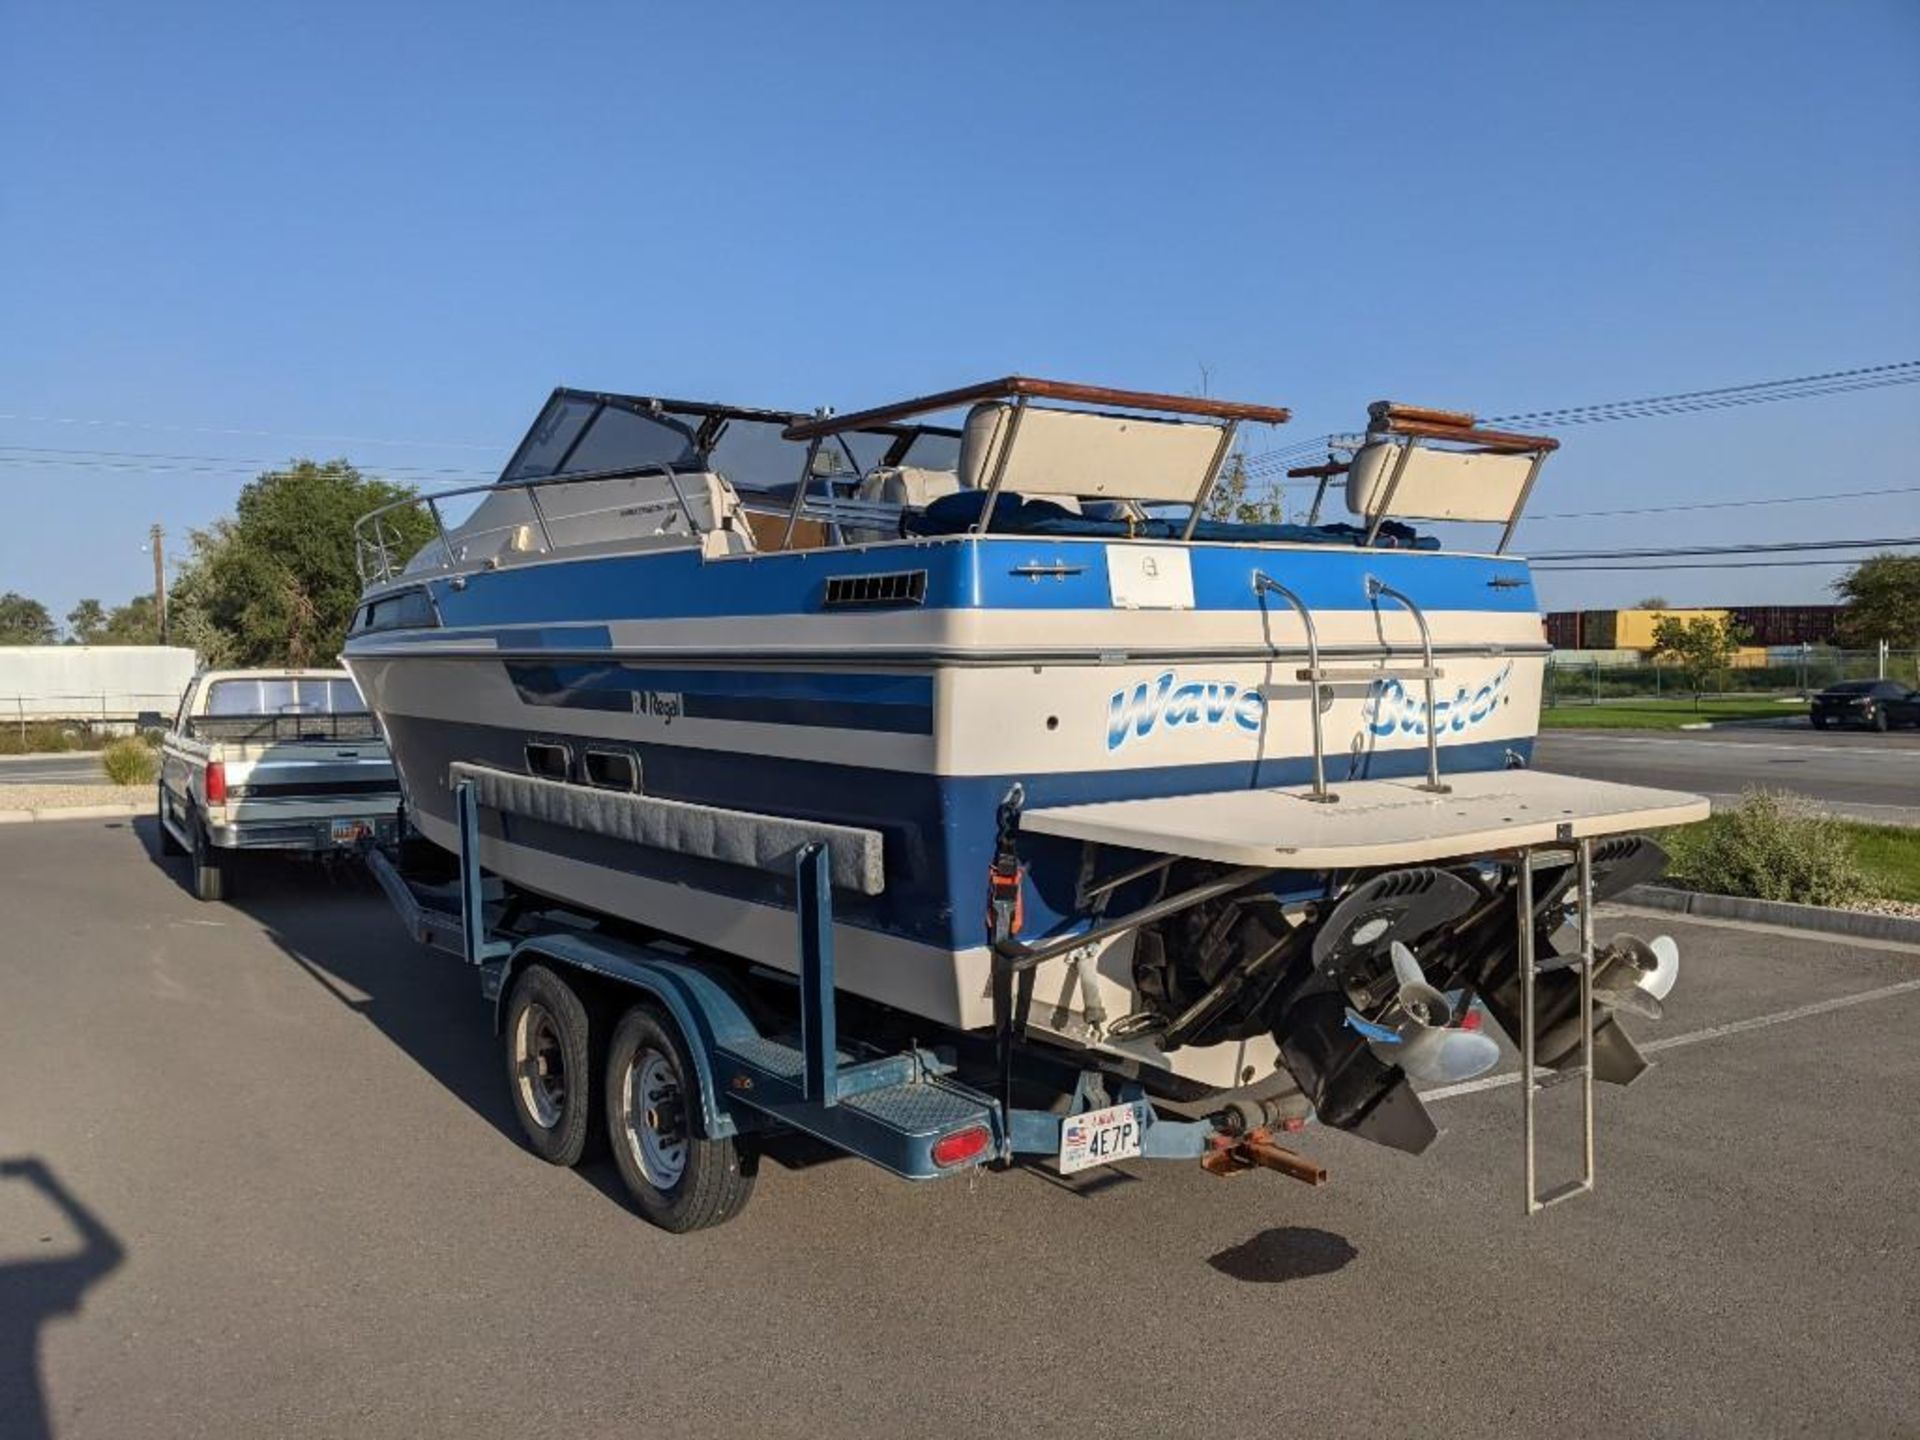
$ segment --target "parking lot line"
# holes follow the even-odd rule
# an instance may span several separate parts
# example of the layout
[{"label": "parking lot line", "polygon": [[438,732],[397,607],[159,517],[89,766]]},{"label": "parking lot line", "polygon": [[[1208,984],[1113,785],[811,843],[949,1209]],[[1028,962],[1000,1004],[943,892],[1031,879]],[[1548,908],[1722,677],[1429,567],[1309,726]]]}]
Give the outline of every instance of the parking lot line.
[{"label": "parking lot line", "polygon": [[[1684,1034],[1652,1041],[1639,1047],[1643,1053],[1649,1054],[1759,1029],[1920,990],[1920,979],[1911,979],[1872,990],[1832,998],[1749,1019],[1724,1023]],[[1512,1071],[1419,1093],[1421,1100],[1430,1102],[1514,1085],[1520,1078],[1519,1071]]]}]

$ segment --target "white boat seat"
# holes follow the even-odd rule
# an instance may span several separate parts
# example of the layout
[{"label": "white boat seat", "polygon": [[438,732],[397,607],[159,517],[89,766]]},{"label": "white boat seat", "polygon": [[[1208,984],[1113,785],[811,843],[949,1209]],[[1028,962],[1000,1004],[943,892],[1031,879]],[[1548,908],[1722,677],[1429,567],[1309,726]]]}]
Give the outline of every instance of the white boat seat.
[{"label": "white boat seat", "polygon": [[[1506,523],[1520,502],[1536,458],[1530,455],[1436,449],[1379,439],[1365,445],[1353,456],[1347,476],[1347,505],[1352,512],[1367,519],[1392,518]],[[1389,501],[1387,491],[1403,454],[1407,461]]]},{"label": "white boat seat", "polygon": [[1217,427],[1131,415],[1117,415],[1026,406],[1015,433],[1013,426],[1014,407],[1002,401],[977,404],[969,411],[962,434],[958,472],[961,487],[979,489],[991,486],[1012,437],[1001,484],[1003,491],[1064,503],[1076,499],[1138,500],[1150,503],[1191,503],[1218,453],[1221,434]]},{"label": "white boat seat", "polygon": [[868,473],[855,492],[860,499],[923,509],[932,500],[957,492],[962,486],[956,471],[909,466],[877,467]]}]

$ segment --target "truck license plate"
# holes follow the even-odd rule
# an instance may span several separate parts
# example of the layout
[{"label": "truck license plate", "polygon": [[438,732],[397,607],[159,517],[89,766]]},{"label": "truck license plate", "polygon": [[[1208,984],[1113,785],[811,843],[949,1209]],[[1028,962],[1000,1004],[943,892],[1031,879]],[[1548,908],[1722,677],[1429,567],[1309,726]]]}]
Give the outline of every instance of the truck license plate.
[{"label": "truck license plate", "polygon": [[1144,1130],[1137,1103],[1126,1103],[1066,1117],[1062,1124],[1058,1169],[1065,1174],[1141,1155]]},{"label": "truck license plate", "polygon": [[336,819],[331,821],[330,838],[333,844],[342,846],[355,844],[369,837],[372,833],[370,824],[365,820]]}]

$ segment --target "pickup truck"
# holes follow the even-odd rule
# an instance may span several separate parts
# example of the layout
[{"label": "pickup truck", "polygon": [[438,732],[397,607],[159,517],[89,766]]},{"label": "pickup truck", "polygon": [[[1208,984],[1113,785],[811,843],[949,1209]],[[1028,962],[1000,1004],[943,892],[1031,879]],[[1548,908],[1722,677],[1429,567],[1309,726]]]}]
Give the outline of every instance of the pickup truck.
[{"label": "pickup truck", "polygon": [[356,852],[368,841],[390,842],[395,836],[401,794],[387,747],[350,675],[338,670],[203,671],[189,684],[163,743],[157,800],[162,852],[191,856],[194,895],[205,901],[229,898],[233,887],[233,858],[241,850],[291,852],[324,858]]}]

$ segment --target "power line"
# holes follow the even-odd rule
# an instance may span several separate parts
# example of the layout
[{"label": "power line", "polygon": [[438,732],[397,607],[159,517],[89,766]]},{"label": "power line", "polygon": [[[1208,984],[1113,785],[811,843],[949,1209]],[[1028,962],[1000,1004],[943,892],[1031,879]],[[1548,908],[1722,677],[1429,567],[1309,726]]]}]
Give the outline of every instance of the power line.
[{"label": "power line", "polygon": [[1907,361],[1769,381],[1765,381],[1628,400],[1550,409],[1493,417],[1485,423],[1502,425],[1559,423],[1564,424],[1587,423],[1593,412],[1638,411],[1652,407],[1674,407],[1700,403],[1715,406],[1721,403],[1765,403],[1773,399],[1799,398],[1801,394],[1835,393],[1849,389],[1920,382],[1920,361]]},{"label": "power line", "polygon": [[1856,566],[1863,563],[1859,557],[1840,559],[1812,559],[1745,561],[1716,561],[1639,564],[1588,564],[1542,565],[1534,567],[1538,574],[1573,572],[1639,572],[1762,568],[1839,567]]},{"label": "power line", "polygon": [[[284,469],[290,461],[211,457],[171,456],[142,457],[138,452],[99,451],[84,453],[28,454],[0,453],[0,463],[39,469],[80,469],[168,473],[253,475]],[[358,467],[382,475],[405,475],[448,480],[486,480],[494,476],[457,468],[383,464],[372,464]],[[0,446],[0,452],[33,448]]]},{"label": "power line", "polygon": [[1876,538],[1860,540],[1833,540],[1751,543],[1717,546],[1684,546],[1671,548],[1552,552],[1529,557],[1536,561],[1571,560],[1603,560],[1666,557],[1692,555],[1739,555],[1920,545],[1920,537]]},{"label": "power line", "polygon": [[0,421],[100,428],[132,429],[164,432],[288,439],[303,441],[439,449],[474,449],[499,454],[508,449],[506,445],[474,442],[387,438],[331,434],[314,434],[240,428],[165,424],[124,420],[53,416],[16,413],[0,413]]},{"label": "power line", "polygon": [[1548,512],[1526,517],[1532,520],[1606,517],[1672,513],[1816,502],[1901,494],[1920,493],[1920,486],[1900,486],[1847,492],[1825,492],[1793,496],[1763,497],[1717,502],[1703,502],[1666,506],[1639,507],[1581,512]]},{"label": "power line", "polygon": [[[1759,404],[1920,383],[1920,359],[1685,392],[1489,417],[1486,423],[1506,426],[1523,425],[1550,430],[1578,425]],[[1282,458],[1319,448],[1317,442],[1301,447],[1290,447],[1257,453],[1244,461],[1252,473],[1273,468]]]}]

